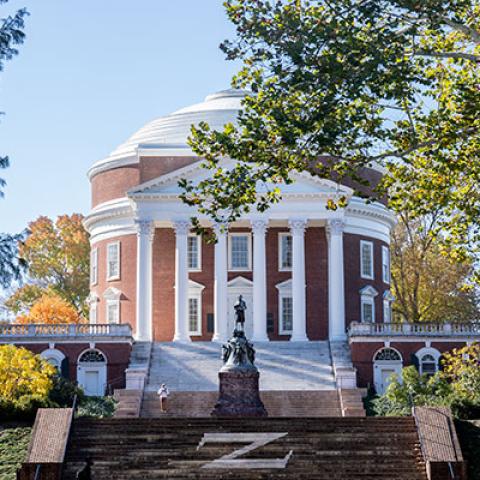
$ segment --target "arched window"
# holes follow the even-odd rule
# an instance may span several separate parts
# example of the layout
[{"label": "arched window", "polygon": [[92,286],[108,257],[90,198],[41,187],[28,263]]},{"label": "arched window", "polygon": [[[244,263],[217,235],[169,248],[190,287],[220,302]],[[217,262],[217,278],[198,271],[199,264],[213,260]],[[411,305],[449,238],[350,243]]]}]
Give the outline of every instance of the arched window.
[{"label": "arched window", "polygon": [[105,363],[106,361],[105,357],[102,353],[97,350],[88,350],[81,355],[79,359],[79,363]]},{"label": "arched window", "polygon": [[429,376],[433,375],[438,371],[439,365],[439,360],[441,355],[439,351],[433,348],[425,347],[416,352],[416,356],[418,360],[418,368],[420,374],[425,374]]},{"label": "arched window", "polygon": [[61,372],[62,362],[64,361],[65,357],[65,356],[62,352],[58,350],[53,348],[49,348],[49,349],[43,351],[40,355],[52,365],[57,368],[58,371]]},{"label": "arched window", "polygon": [[374,360],[377,361],[400,361],[402,360],[400,355],[398,351],[392,348],[387,348],[380,349],[376,354]]}]

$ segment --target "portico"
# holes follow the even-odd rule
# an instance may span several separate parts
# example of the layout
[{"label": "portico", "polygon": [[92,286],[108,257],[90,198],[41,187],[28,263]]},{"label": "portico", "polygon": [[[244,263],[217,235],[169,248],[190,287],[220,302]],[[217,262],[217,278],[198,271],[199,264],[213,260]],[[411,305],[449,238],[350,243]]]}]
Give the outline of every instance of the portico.
[{"label": "portico", "polygon": [[[229,296],[243,292],[239,287],[242,278],[244,286],[252,294],[245,293],[252,318],[252,339],[257,342],[269,341],[267,330],[267,274],[266,233],[270,225],[285,227],[292,237],[291,258],[291,291],[292,307],[290,341],[308,341],[306,311],[306,271],[309,261],[305,246],[305,233],[310,225],[321,226],[329,231],[328,252],[329,265],[328,270],[329,284],[336,287],[329,292],[328,305],[330,324],[329,338],[334,339],[345,338],[345,324],[343,279],[344,271],[342,248],[343,223],[340,218],[327,219],[323,220],[295,217],[283,220],[266,218],[255,218],[235,224],[231,227],[218,225],[210,225],[216,233],[217,241],[214,246],[214,265],[212,282],[214,286],[214,328],[212,340],[222,342],[226,340],[229,333]],[[173,219],[168,223],[175,233],[175,328],[173,341],[188,342],[192,339],[189,334],[189,298],[188,237],[190,233],[190,223],[186,217]],[[151,299],[152,279],[151,252],[153,236],[151,232],[155,230],[156,222],[152,220],[138,220],[137,265],[137,291],[143,291],[143,302],[137,302],[137,333],[139,340],[151,340],[152,310],[146,299]],[[228,252],[229,232],[240,226],[245,233],[252,236],[252,261],[249,273],[253,280],[247,280],[241,275],[246,272],[239,271],[234,283],[228,279],[232,272]],[[159,222],[163,227],[165,222]]]}]

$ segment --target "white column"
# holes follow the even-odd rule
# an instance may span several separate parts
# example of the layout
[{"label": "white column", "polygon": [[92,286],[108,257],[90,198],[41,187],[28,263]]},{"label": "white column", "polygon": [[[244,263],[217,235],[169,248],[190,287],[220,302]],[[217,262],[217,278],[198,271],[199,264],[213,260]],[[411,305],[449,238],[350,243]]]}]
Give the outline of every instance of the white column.
[{"label": "white column", "polygon": [[253,334],[253,341],[260,342],[268,341],[266,315],[267,317],[267,296],[266,273],[266,260],[265,237],[267,226],[267,221],[260,219],[252,220],[253,242]]},{"label": "white column", "polygon": [[307,223],[306,219],[291,219],[289,222],[293,242],[292,249],[292,285],[293,307],[293,327],[291,341],[309,341],[306,332],[306,286],[305,263],[305,243],[304,234]]},{"label": "white column", "polygon": [[180,341],[187,342],[191,340],[188,334],[188,269],[187,246],[187,240],[191,225],[189,221],[185,220],[178,220],[174,222],[176,238],[175,263],[175,328],[174,341]]},{"label": "white column", "polygon": [[227,285],[228,281],[227,266],[227,239],[228,229],[227,225],[221,224],[215,224],[214,229],[217,240],[214,253],[214,334],[211,341],[216,341],[223,342],[227,340],[228,334],[227,329],[228,321],[227,317],[228,313],[227,308]]},{"label": "white column", "polygon": [[344,278],[343,232],[344,228],[344,222],[339,219],[334,219],[329,221],[328,226],[328,264],[329,280],[328,284],[329,298],[329,340],[346,340],[345,323],[345,301]]},{"label": "white column", "polygon": [[135,338],[140,341],[152,341],[153,336],[152,321],[152,246],[154,234],[154,226],[152,221],[148,220],[136,220],[137,234],[137,270],[136,293],[136,331]]}]

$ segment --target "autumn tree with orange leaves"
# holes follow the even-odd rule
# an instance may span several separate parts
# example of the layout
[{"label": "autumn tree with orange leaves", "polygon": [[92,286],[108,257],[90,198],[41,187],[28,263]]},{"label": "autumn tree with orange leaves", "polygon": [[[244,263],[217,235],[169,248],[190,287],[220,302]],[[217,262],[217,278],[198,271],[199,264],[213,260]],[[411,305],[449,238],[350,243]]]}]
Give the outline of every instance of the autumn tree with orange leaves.
[{"label": "autumn tree with orange leaves", "polygon": [[82,323],[84,320],[74,307],[68,302],[55,294],[51,295],[45,294],[32,306],[27,315],[19,315],[16,320],[16,323],[25,324],[75,324]]},{"label": "autumn tree with orange leaves", "polygon": [[[59,216],[55,222],[48,217],[42,216],[28,225],[29,235],[19,248],[21,257],[27,262],[30,282],[16,291],[4,304],[13,311],[25,315],[32,312],[39,301],[38,312],[54,307],[65,313],[65,308],[59,304],[59,300],[63,300],[75,310],[77,315],[87,316],[86,299],[89,293],[89,236],[83,226],[83,216],[79,214]],[[45,301],[45,296],[51,297],[49,302]],[[45,315],[38,313],[41,317]]]}]

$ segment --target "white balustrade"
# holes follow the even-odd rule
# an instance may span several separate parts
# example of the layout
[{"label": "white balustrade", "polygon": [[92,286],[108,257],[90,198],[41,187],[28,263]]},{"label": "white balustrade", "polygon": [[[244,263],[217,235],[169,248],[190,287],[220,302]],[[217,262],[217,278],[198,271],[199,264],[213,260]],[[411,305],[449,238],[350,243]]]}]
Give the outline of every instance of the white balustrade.
[{"label": "white balustrade", "polygon": [[439,323],[372,323],[352,322],[349,328],[349,337],[362,336],[450,336],[454,337],[465,336],[480,336],[480,324],[474,323],[447,323],[443,324]]},{"label": "white balustrade", "polygon": [[52,325],[44,324],[30,324],[26,325],[14,324],[8,325],[0,325],[0,338],[5,338],[20,337],[24,338],[55,337],[63,337],[67,338],[78,337],[131,337],[132,331],[130,324],[56,324]]}]

